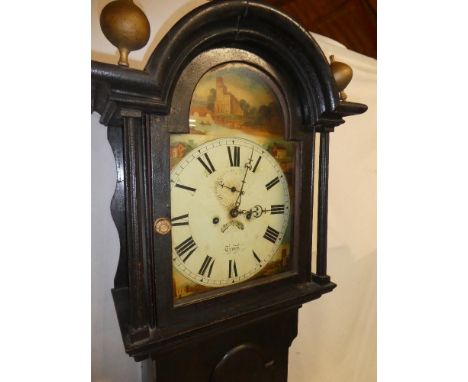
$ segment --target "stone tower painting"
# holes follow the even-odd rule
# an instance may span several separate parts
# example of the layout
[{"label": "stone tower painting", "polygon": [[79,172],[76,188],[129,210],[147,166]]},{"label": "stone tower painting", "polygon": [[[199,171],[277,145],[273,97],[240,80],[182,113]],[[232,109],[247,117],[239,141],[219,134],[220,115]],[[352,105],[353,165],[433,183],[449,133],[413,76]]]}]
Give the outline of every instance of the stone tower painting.
[{"label": "stone tower painting", "polygon": [[237,98],[233,94],[228,91],[226,86],[224,83],[223,77],[216,77],[216,96],[214,108],[214,113],[224,115],[231,115],[244,116],[244,111],[243,111]]}]

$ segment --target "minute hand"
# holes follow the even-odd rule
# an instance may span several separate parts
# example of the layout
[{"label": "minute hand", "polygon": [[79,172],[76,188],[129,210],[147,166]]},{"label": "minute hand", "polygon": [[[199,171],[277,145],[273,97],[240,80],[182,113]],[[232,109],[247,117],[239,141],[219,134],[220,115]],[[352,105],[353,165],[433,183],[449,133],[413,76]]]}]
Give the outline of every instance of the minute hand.
[{"label": "minute hand", "polygon": [[251,166],[253,154],[253,147],[252,150],[251,155],[248,161],[245,165],[246,171],[245,171],[238,197],[237,198],[235,203],[235,207],[236,209],[240,206],[241,202],[241,197],[244,192],[243,191],[244,186],[245,184],[245,180],[249,169],[251,169]]}]

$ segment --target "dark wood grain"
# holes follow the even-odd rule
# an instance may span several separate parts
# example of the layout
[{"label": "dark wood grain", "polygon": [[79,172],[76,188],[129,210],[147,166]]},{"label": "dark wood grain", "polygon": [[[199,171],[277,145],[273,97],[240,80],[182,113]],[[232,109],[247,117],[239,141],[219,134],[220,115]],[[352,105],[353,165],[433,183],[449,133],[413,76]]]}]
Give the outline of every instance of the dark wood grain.
[{"label": "dark wood grain", "polygon": [[265,0],[265,3],[271,4],[277,7],[298,21],[306,28],[310,31],[329,37],[343,44],[348,48],[355,51],[371,57],[377,58],[377,0],[372,0]]},{"label": "dark wood grain", "polygon": [[126,287],[129,285],[128,272],[127,237],[125,207],[124,157],[123,150],[123,128],[112,126],[108,126],[108,140],[113,151],[116,167],[116,185],[113,197],[111,203],[111,213],[119,234],[120,242],[119,262],[114,279],[114,288]]},{"label": "dark wood grain", "polygon": [[318,202],[317,237],[317,250],[316,273],[314,276],[314,280],[320,283],[327,283],[330,279],[327,273],[327,254],[328,232],[328,187],[329,165],[329,132],[320,132],[320,139],[319,170]]},{"label": "dark wood grain", "polygon": [[[149,154],[151,158],[150,168],[152,181],[149,185],[153,208],[151,212],[152,221],[156,221],[159,218],[166,218],[170,219],[170,189],[169,140],[170,132],[166,116],[149,115],[146,120],[149,133]],[[152,285],[157,297],[154,306],[156,310],[152,313],[157,316],[157,326],[160,328],[170,325],[171,314],[173,309],[172,288],[172,246],[171,235],[157,235],[153,235],[152,260],[153,268],[151,272],[152,276],[148,282]]]},{"label": "dark wood grain", "polygon": [[151,359],[144,361],[143,382],[175,381],[194,382],[287,382],[288,349],[292,341],[297,336],[297,309],[291,309],[265,319],[258,320],[248,324],[241,325],[227,332],[209,336],[199,342],[186,344],[164,353],[153,354]]},{"label": "dark wood grain", "polygon": [[123,132],[124,136],[123,145],[125,177],[126,227],[129,278],[130,308],[129,334],[139,340],[143,334],[148,332],[149,310],[148,311],[149,292],[145,284],[145,277],[147,273],[148,243],[150,236],[148,229],[150,222],[147,215],[148,211],[147,182],[145,160],[145,143],[144,134],[145,130],[142,125],[141,114],[137,112],[135,116],[123,116]]}]

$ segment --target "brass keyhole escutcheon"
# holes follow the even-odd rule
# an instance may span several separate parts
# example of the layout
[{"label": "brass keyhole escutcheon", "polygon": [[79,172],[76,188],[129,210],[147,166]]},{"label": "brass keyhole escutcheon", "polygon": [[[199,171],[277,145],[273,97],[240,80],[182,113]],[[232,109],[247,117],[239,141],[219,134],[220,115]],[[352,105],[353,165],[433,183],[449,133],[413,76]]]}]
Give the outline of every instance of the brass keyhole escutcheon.
[{"label": "brass keyhole escutcheon", "polygon": [[162,235],[164,235],[168,234],[171,230],[171,222],[166,218],[158,218],[154,223],[154,229],[155,233]]}]

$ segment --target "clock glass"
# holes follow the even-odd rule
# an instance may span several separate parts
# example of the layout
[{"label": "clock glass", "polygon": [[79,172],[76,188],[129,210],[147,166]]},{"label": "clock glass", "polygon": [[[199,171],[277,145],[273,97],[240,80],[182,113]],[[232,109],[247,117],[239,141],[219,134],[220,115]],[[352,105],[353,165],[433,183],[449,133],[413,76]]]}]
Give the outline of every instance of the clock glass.
[{"label": "clock glass", "polygon": [[213,69],[204,75],[197,85],[192,98],[189,121],[191,131],[187,134],[171,134],[170,156],[171,162],[171,205],[173,276],[174,297],[178,299],[217,288],[231,286],[253,279],[280,273],[290,269],[291,245],[291,224],[294,196],[293,188],[295,144],[284,139],[284,107],[277,87],[265,73],[249,65],[238,63],[231,63]]}]

